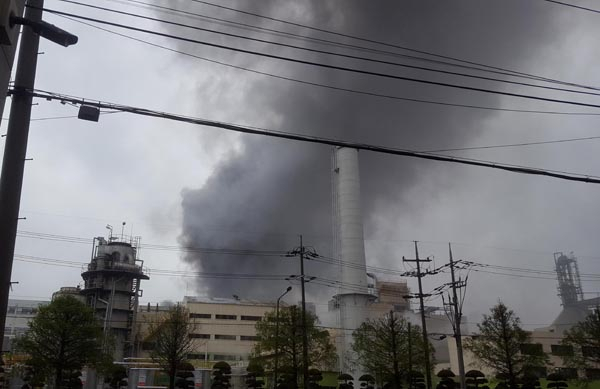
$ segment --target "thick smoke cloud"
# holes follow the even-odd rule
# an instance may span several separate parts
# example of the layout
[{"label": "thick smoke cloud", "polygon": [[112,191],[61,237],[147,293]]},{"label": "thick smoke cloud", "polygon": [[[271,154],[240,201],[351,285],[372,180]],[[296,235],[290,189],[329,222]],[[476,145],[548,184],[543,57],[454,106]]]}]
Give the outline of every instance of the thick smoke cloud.
[{"label": "thick smoke cloud", "polygon": [[[324,255],[332,256],[331,150],[326,147],[253,136],[236,137],[210,132],[201,139],[207,149],[235,143],[206,182],[182,191],[183,223],[180,243],[196,247],[241,248],[255,250],[289,250],[298,245],[297,234],[303,234],[305,243]],[[412,103],[351,94],[292,83],[197,62],[190,66],[189,82],[196,85],[196,104],[209,118],[313,135],[414,149],[429,149],[463,146],[483,135],[484,124],[498,113]],[[486,2],[392,1],[375,4],[363,1],[315,1],[304,2],[259,1],[226,3],[233,7],[356,35],[467,59],[521,69],[538,51],[545,50],[557,34],[557,16],[551,8],[534,8],[533,2]],[[427,210],[407,209],[407,197],[416,195],[411,190],[419,182],[439,175],[438,165],[417,160],[360,152],[366,237],[394,226],[397,218]],[[502,102],[497,96],[466,92],[260,59],[182,44],[181,48],[214,59],[295,78],[348,88],[400,96],[492,106]],[[298,263],[290,258],[189,253],[184,259],[203,272],[297,275]],[[497,88],[493,84],[347,60],[254,44],[243,44],[224,38],[198,34],[203,38],[317,61],[418,77]],[[235,294],[247,298],[274,299],[288,284],[261,280],[202,279],[197,291],[225,297]],[[321,34],[219,10],[219,16],[319,37],[332,38]],[[370,253],[388,258],[385,262],[397,264],[402,254],[370,243]],[[328,265],[309,263],[307,273],[332,278],[337,270]],[[334,293],[336,289],[315,287],[308,288],[313,298],[322,300]],[[187,11],[218,12],[213,8],[201,7],[185,1]],[[368,258],[369,264],[377,264],[374,258]],[[513,107],[519,108],[519,101],[513,101]],[[310,45],[302,41],[293,41],[297,44]],[[269,39],[285,40],[270,35]]]}]

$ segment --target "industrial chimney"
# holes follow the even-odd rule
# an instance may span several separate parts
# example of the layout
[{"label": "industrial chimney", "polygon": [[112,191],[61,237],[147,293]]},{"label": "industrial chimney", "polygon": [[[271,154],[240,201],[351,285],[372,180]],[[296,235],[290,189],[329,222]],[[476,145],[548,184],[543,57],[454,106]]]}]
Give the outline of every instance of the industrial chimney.
[{"label": "industrial chimney", "polygon": [[353,330],[357,328],[366,320],[368,305],[374,299],[373,295],[368,293],[362,214],[361,207],[358,150],[351,148],[341,147],[334,150],[333,167],[334,234],[336,257],[340,259],[339,283],[338,294],[334,296],[330,305],[330,310],[336,310],[339,317],[340,332],[337,345],[341,372],[350,370],[345,362],[351,353],[352,335]]}]

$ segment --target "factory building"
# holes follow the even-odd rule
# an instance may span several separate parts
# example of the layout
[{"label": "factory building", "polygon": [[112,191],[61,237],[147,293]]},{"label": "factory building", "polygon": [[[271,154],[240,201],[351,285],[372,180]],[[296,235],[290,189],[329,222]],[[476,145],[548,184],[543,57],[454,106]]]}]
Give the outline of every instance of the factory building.
[{"label": "factory building", "polygon": [[37,314],[39,307],[47,305],[50,301],[42,300],[27,300],[9,299],[8,305],[3,343],[2,344],[2,353],[11,352],[12,350],[11,344],[14,339],[15,338],[22,335],[27,332],[29,323]]},{"label": "factory building", "polygon": [[[533,350],[546,353],[550,359],[550,363],[546,366],[534,366],[535,374],[543,377],[553,372],[558,372],[568,378],[577,378],[598,379],[600,375],[600,364],[586,369],[577,369],[566,366],[561,356],[575,352],[571,347],[560,344],[564,337],[564,333],[578,323],[584,321],[591,311],[600,304],[600,298],[585,299],[582,289],[579,270],[576,257],[571,252],[568,256],[561,252],[556,252],[554,256],[555,269],[557,276],[557,288],[563,309],[550,326],[536,329],[530,332],[530,343],[524,349]],[[493,370],[482,366],[475,356],[465,349],[464,359],[466,368],[478,369],[490,376],[494,375]],[[447,338],[448,346],[450,353],[450,368],[455,372],[458,368],[458,362],[456,356],[456,344],[454,338]]]},{"label": "factory building", "polygon": [[558,286],[558,295],[561,299],[561,304],[563,308],[561,312],[548,329],[561,334],[577,323],[584,320],[592,309],[600,305],[600,298],[585,299],[582,291],[581,282],[577,259],[572,253],[566,255],[561,252],[554,253],[555,270],[557,274]]},{"label": "factory building", "polygon": [[[209,367],[217,361],[226,361],[232,365],[246,366],[257,338],[255,327],[256,323],[262,319],[266,313],[275,310],[275,304],[270,302],[260,302],[237,299],[194,297],[186,296],[182,303],[189,312],[190,319],[196,327],[190,337],[194,339],[194,351],[187,356],[196,367]],[[147,338],[151,324],[159,321],[169,307],[149,304],[140,308],[138,314],[138,334],[137,339],[140,357],[149,357],[153,345]]]}]

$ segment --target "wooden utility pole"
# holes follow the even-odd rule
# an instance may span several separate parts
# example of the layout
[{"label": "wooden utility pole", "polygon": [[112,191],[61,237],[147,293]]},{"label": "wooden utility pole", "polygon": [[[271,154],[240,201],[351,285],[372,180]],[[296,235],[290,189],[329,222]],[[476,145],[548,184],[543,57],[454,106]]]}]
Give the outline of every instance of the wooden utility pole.
[{"label": "wooden utility pole", "polygon": [[432,389],[432,382],[430,362],[429,344],[426,323],[424,304],[424,296],[422,286],[422,278],[424,275],[421,271],[420,263],[425,262],[431,262],[430,258],[423,259],[419,259],[418,246],[418,242],[414,240],[415,250],[415,259],[407,259],[403,257],[403,262],[412,262],[416,263],[418,284],[419,291],[418,296],[420,305],[422,328],[422,333],[424,345],[426,377],[426,381],[427,389]]}]

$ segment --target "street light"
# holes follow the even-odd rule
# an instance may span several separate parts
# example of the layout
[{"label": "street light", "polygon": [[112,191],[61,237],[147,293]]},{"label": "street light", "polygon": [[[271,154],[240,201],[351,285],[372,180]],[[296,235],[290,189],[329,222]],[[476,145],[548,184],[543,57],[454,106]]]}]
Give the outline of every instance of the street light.
[{"label": "street light", "polygon": [[37,34],[53,42],[66,47],[78,43],[78,37],[56,26],[42,20],[38,21],[34,21],[30,19],[12,15],[10,18],[10,26],[19,25],[25,25],[30,27]]},{"label": "street light", "polygon": [[278,354],[279,352],[278,347],[279,325],[279,305],[280,301],[286,294],[292,290],[292,286],[288,286],[286,290],[282,295],[277,298],[276,307],[276,322],[275,345],[275,355],[274,378],[274,388],[276,388],[278,375]]}]

